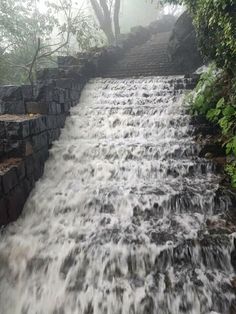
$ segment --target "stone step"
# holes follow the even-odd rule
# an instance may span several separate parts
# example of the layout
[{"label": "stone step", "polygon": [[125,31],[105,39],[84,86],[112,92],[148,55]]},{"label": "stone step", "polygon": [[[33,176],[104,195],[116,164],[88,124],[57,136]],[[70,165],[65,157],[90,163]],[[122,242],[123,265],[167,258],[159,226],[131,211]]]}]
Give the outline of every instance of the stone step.
[{"label": "stone step", "polygon": [[164,33],[153,36],[152,38],[142,45],[134,47],[127,52],[121,59],[109,67],[103,75],[103,77],[122,78],[128,77],[151,76],[157,76],[176,75],[183,74],[182,69],[178,69],[177,65],[169,59],[168,48],[168,44],[170,36],[170,33]]}]

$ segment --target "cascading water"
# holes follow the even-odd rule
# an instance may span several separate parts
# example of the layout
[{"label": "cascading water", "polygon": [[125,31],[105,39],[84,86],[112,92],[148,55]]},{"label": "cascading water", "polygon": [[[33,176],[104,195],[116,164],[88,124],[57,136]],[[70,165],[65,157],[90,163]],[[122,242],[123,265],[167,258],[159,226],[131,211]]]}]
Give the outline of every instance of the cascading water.
[{"label": "cascading water", "polygon": [[8,227],[3,233],[0,245],[0,314],[7,314],[145,314],[188,314],[229,313],[234,294],[230,283],[235,274],[231,265],[232,235],[213,234],[208,231],[206,222],[208,218],[215,219],[219,213],[227,210],[228,202],[216,197],[219,178],[214,174],[212,162],[196,157],[198,148],[191,135],[188,116],[180,100],[184,90],[174,88],[185,81],[182,77],[156,77],[135,79],[95,79],[88,83],[82,95],[80,104],[72,109],[59,141],[54,144],[43,178],[38,182],[25,207],[23,216],[14,224]]}]

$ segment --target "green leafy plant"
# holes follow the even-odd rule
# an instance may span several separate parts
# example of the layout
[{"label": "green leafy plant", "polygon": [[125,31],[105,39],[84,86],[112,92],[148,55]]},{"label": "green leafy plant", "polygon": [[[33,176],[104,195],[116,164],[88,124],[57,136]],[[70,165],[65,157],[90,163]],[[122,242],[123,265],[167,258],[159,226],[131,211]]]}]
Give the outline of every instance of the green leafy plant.
[{"label": "green leafy plant", "polygon": [[231,178],[231,183],[232,187],[236,188],[236,162],[231,162],[233,163],[229,163],[226,167],[226,171]]},{"label": "green leafy plant", "polygon": [[224,148],[229,161],[226,167],[226,171],[231,177],[232,186],[236,188],[236,114],[236,91],[235,80],[230,77],[226,71],[220,71],[216,72],[216,68],[212,65],[209,70],[201,76],[200,80],[194,92],[189,99],[191,104],[191,112],[195,115],[203,115],[211,122],[219,126],[221,132],[221,136],[220,140]]}]

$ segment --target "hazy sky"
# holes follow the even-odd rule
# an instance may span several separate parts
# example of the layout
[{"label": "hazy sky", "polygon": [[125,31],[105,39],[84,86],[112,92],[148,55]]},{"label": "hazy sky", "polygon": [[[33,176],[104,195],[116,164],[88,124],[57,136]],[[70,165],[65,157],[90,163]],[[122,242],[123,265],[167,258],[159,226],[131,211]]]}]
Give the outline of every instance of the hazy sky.
[{"label": "hazy sky", "polygon": [[[147,0],[121,0],[121,11],[120,18],[121,32],[125,33],[129,32],[130,28],[134,26],[141,25],[145,26],[156,19],[158,14],[157,5],[152,3]],[[87,8],[93,12],[89,4],[90,0],[72,0],[76,7],[81,7]],[[38,3],[38,8],[43,11],[46,9],[45,4],[45,0],[40,0],[36,3]],[[51,0],[47,0],[50,2]]]}]

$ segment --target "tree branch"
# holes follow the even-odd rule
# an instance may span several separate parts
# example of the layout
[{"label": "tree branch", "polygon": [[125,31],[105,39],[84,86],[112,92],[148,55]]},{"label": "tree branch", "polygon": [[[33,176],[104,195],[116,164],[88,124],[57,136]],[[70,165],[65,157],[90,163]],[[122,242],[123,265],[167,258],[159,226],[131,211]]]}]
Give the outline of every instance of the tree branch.
[{"label": "tree branch", "polygon": [[35,64],[37,60],[37,59],[40,49],[41,42],[39,37],[38,40],[38,41],[36,50],[32,61],[30,65],[29,71],[28,78],[31,84],[33,90],[33,81],[32,72]]},{"label": "tree branch", "polygon": [[95,13],[100,25],[101,25],[101,28],[103,24],[104,25],[105,18],[103,13],[97,1],[98,0],[90,0],[90,1]]},{"label": "tree branch", "polygon": [[119,16],[120,12],[120,0],[115,0],[114,15],[114,26],[115,34],[116,42],[120,34]]}]

